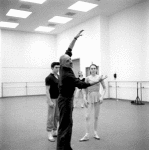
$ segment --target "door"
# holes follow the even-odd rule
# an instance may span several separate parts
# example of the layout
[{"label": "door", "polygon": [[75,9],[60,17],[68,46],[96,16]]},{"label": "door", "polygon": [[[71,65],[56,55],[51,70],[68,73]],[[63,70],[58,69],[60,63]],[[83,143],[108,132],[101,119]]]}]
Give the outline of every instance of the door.
[{"label": "door", "polygon": [[74,59],[72,60],[73,66],[73,70],[76,77],[78,77],[78,73],[80,70],[80,59]]}]

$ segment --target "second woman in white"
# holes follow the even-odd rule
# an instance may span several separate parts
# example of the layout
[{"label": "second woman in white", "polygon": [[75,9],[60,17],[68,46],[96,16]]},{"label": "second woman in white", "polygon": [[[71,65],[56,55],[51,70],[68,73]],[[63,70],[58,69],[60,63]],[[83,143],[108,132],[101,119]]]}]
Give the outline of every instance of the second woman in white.
[{"label": "second woman in white", "polygon": [[[80,101],[82,109],[84,106],[84,99],[85,89],[82,89],[76,88],[75,95],[74,106],[75,108],[78,102],[79,101]],[[78,74],[78,79],[82,81],[85,81],[85,77],[84,79],[82,71],[79,71]]]}]

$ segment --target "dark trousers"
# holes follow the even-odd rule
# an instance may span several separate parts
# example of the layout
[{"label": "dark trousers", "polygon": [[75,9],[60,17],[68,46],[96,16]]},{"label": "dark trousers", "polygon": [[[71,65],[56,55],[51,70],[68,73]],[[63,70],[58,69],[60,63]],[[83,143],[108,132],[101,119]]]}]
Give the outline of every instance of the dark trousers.
[{"label": "dark trousers", "polygon": [[67,98],[60,96],[58,99],[59,115],[59,125],[57,141],[57,149],[55,150],[72,150],[71,145],[72,128],[73,124],[72,116],[73,108],[73,98]]}]

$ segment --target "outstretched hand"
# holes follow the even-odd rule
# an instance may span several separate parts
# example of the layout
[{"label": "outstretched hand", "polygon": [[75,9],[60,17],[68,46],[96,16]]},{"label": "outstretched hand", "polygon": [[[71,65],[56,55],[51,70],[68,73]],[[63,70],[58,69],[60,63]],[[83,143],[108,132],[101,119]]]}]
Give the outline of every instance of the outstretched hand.
[{"label": "outstretched hand", "polygon": [[99,82],[101,82],[107,78],[108,77],[107,74],[104,78],[103,76],[103,74],[99,79]]},{"label": "outstretched hand", "polygon": [[85,30],[81,30],[75,37],[75,39],[76,39],[81,36],[82,36],[82,32]]}]

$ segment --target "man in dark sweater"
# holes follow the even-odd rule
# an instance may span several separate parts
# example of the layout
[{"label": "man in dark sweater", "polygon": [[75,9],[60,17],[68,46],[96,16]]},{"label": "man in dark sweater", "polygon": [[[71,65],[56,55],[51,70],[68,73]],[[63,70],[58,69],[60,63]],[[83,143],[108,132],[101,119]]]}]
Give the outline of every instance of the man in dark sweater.
[{"label": "man in dark sweater", "polygon": [[75,87],[82,88],[86,88],[90,86],[98,83],[105,79],[106,78],[101,78],[96,82],[86,83],[82,81],[75,77],[74,73],[72,70],[72,59],[71,61],[72,51],[73,47],[77,39],[80,37],[83,30],[81,30],[74,38],[72,42],[70,44],[68,49],[65,54],[60,57],[60,67],[59,74],[60,72],[59,85],[59,96],[58,100],[59,114],[59,125],[57,141],[57,150],[72,150],[71,145],[71,139],[73,122],[72,118],[73,106],[73,99],[74,95]]},{"label": "man in dark sweater", "polygon": [[47,123],[48,139],[49,141],[53,142],[56,140],[52,137],[54,136],[57,136],[57,132],[59,116],[58,106],[58,102],[57,102],[59,94],[58,84],[59,82],[59,77],[58,73],[60,65],[59,62],[53,62],[51,65],[52,73],[51,73],[47,76],[45,80],[46,88],[46,92],[48,107],[48,114]]}]

